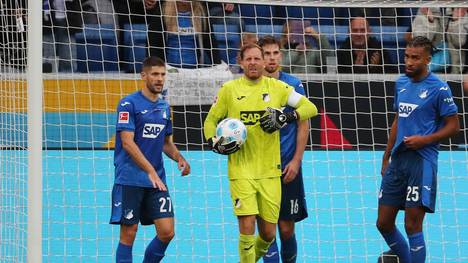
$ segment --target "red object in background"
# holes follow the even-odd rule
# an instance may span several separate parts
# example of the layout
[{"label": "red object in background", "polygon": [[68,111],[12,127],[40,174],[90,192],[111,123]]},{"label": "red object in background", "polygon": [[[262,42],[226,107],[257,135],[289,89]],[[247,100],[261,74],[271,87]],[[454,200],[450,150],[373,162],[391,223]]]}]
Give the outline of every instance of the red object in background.
[{"label": "red object in background", "polygon": [[347,139],[343,136],[341,132],[330,118],[328,117],[323,109],[320,110],[323,114],[320,122],[321,134],[320,139],[321,143],[320,147],[324,149],[352,149],[352,146]]}]

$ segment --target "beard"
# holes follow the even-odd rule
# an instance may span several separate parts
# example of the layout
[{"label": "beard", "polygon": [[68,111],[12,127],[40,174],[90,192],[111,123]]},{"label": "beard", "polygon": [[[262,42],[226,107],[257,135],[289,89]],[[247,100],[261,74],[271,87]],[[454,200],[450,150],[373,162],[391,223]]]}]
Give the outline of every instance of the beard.
[{"label": "beard", "polygon": [[423,69],[421,68],[417,68],[415,69],[411,72],[405,71],[405,75],[410,78],[416,78],[420,76],[423,72]]},{"label": "beard", "polygon": [[155,95],[160,94],[162,91],[162,87],[156,85],[152,85],[148,84],[147,87],[150,92]]}]

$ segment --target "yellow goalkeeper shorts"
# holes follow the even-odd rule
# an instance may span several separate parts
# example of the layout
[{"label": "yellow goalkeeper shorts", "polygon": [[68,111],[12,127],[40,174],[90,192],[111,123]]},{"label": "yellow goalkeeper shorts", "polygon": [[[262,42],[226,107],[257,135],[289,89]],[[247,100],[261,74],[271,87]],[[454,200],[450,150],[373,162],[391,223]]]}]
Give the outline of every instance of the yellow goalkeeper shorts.
[{"label": "yellow goalkeeper shorts", "polygon": [[253,179],[238,179],[230,180],[230,189],[234,210],[235,216],[258,215],[263,219],[268,222],[277,224],[278,220],[281,202],[281,177],[273,177],[275,178]]}]

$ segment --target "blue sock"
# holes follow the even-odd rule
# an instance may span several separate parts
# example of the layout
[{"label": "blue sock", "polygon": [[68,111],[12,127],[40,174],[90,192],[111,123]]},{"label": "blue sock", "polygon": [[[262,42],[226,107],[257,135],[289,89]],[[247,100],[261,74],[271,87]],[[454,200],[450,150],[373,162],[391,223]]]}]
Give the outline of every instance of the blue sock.
[{"label": "blue sock", "polygon": [[143,261],[143,263],[151,263],[160,262],[164,256],[169,243],[165,243],[163,242],[156,236],[148,245],[145,251],[145,255]]},{"label": "blue sock", "polygon": [[425,262],[426,252],[426,247],[424,239],[424,236],[422,232],[419,232],[408,236],[410,248],[411,258],[411,263],[423,263]]},{"label": "blue sock", "polygon": [[281,240],[281,258],[283,263],[292,263],[296,262],[297,252],[297,243],[295,235],[296,234],[292,235],[290,239],[286,240]]},{"label": "blue sock", "polygon": [[270,246],[267,253],[263,256],[263,262],[266,263],[279,263],[279,256],[277,243],[275,238],[273,243]]},{"label": "blue sock", "polygon": [[132,246],[130,246],[123,244],[119,242],[116,253],[116,263],[131,263],[132,261]]},{"label": "blue sock", "polygon": [[389,246],[391,250],[395,252],[398,256],[400,260],[401,263],[410,263],[410,253],[408,245],[405,238],[396,227],[395,227],[394,231],[390,233],[381,233],[386,242]]}]

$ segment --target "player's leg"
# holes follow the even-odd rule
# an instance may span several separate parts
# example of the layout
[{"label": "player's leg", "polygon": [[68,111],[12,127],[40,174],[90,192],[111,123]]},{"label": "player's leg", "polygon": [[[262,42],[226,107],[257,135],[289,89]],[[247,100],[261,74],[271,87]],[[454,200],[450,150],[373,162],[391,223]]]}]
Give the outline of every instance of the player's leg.
[{"label": "player's leg", "polygon": [[410,257],[409,248],[406,240],[395,224],[396,217],[400,207],[403,207],[406,199],[406,191],[407,181],[403,173],[397,172],[397,168],[401,164],[398,156],[394,156],[383,177],[379,194],[378,216],[376,225],[379,231],[391,250],[397,254],[401,262],[408,263],[410,262]]},{"label": "player's leg", "polygon": [[267,253],[268,249],[275,239],[276,235],[276,225],[278,221],[281,202],[281,180],[278,176],[277,178],[257,179],[258,187],[258,203],[259,215],[257,218],[259,234],[256,241],[256,261]]},{"label": "player's leg", "polygon": [[239,239],[238,248],[240,260],[241,263],[250,263],[255,261],[255,226],[256,216],[258,213],[258,207],[256,195],[257,191],[255,186],[253,180],[239,180],[230,180],[230,189],[234,212],[238,219],[239,229]]},{"label": "player's leg", "polygon": [[295,223],[303,220],[308,217],[305,195],[302,173],[302,169],[301,169],[294,180],[287,184],[282,184],[282,198],[280,214],[279,227],[281,243],[281,258],[283,263],[291,263],[296,262],[297,254],[297,243],[295,235]]},{"label": "player's leg", "polygon": [[142,188],[132,186],[118,185],[114,185],[112,193],[112,214],[110,222],[112,224],[120,224],[120,238],[116,253],[116,262],[121,263],[125,263],[132,262],[132,248],[136,235],[140,218],[141,203],[144,193]]},{"label": "player's leg", "polygon": [[279,220],[279,227],[281,243],[281,259],[283,263],[292,263],[296,262],[297,252],[297,241],[295,235],[295,221],[291,220]]},{"label": "player's leg", "polygon": [[437,169],[436,165],[429,162],[424,159],[414,151],[413,155],[408,157],[409,162],[411,165],[408,181],[408,185],[405,214],[405,228],[408,236],[412,263],[418,263],[425,262],[426,252],[426,247],[422,230],[423,222],[426,212],[434,213],[437,185],[436,178]]},{"label": "player's leg", "polygon": [[240,261],[242,263],[250,263],[255,262],[255,240],[256,242],[255,233],[255,227],[256,215],[246,215],[244,216],[238,216],[239,232],[239,241],[238,246]]},{"label": "player's leg", "polygon": [[409,242],[411,258],[411,263],[424,263],[426,255],[426,248],[422,227],[425,214],[425,209],[422,207],[416,207],[412,208],[405,208],[405,227]]},{"label": "player's leg", "polygon": [[258,227],[258,231],[259,233],[255,241],[255,262],[257,261],[267,253],[269,247],[273,242],[275,240],[276,234],[276,230],[277,224],[272,222],[269,222],[265,220],[260,216],[258,216],[257,219]]},{"label": "player's leg", "polygon": [[144,225],[155,224],[156,235],[153,239],[147,246],[143,262],[148,263],[160,262],[163,258],[166,250],[170,242],[173,238],[175,234],[174,231],[174,214],[172,202],[168,191],[159,191],[158,189],[148,188],[145,194],[144,203],[144,207],[142,210],[142,224]]}]

